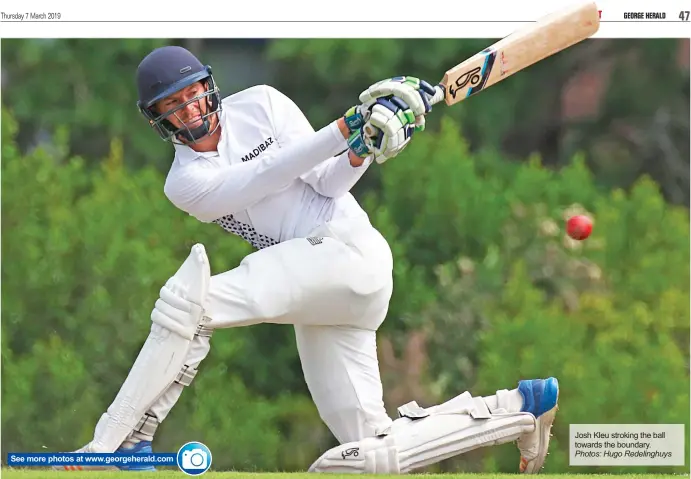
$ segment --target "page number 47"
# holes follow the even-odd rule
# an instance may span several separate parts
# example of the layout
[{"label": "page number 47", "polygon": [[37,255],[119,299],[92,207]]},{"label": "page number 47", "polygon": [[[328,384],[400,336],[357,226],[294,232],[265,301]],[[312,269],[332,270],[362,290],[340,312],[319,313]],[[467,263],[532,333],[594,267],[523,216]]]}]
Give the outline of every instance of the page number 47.
[{"label": "page number 47", "polygon": [[689,21],[689,16],[690,12],[688,11],[680,11],[678,18],[682,21]]}]

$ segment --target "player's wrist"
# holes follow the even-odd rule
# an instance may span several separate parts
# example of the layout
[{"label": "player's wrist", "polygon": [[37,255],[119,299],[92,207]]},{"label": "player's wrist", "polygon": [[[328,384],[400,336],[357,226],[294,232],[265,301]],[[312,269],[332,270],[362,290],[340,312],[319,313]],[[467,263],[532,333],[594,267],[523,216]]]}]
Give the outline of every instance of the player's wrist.
[{"label": "player's wrist", "polygon": [[357,156],[352,150],[348,150],[348,158],[351,166],[355,168],[362,166],[364,163],[366,158],[364,158]]},{"label": "player's wrist", "polygon": [[348,140],[350,136],[352,133],[346,124],[344,117],[340,117],[336,122],[338,128],[341,134],[345,140]]}]

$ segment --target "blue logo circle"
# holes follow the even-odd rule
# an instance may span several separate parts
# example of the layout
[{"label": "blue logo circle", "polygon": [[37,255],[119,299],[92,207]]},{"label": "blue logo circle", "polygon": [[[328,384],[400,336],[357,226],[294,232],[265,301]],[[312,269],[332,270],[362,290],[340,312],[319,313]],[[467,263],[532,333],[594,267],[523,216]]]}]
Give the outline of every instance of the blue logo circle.
[{"label": "blue logo circle", "polygon": [[181,471],[189,475],[200,475],[206,472],[210,468],[212,461],[212,455],[208,447],[201,443],[197,442],[188,442],[181,447],[177,454],[177,465]]}]

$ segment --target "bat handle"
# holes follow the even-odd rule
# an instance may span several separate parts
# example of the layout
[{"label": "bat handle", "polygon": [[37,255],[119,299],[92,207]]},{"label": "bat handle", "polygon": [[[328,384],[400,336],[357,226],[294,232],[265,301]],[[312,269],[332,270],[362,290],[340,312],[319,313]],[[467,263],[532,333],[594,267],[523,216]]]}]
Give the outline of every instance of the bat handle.
[{"label": "bat handle", "polygon": [[440,84],[436,86],[435,87],[435,93],[431,99],[429,101],[431,105],[433,105],[442,101],[445,99],[445,90],[441,84]]}]

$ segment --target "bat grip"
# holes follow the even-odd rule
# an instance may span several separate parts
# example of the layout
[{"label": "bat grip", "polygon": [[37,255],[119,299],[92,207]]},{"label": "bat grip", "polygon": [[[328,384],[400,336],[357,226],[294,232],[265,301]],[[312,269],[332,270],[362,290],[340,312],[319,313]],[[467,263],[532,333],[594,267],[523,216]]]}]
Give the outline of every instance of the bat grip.
[{"label": "bat grip", "polygon": [[444,88],[440,85],[436,85],[438,86],[435,86],[435,93],[433,97],[429,100],[430,104],[433,105],[440,102],[445,99],[445,92]]}]

